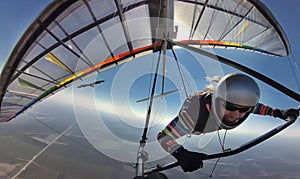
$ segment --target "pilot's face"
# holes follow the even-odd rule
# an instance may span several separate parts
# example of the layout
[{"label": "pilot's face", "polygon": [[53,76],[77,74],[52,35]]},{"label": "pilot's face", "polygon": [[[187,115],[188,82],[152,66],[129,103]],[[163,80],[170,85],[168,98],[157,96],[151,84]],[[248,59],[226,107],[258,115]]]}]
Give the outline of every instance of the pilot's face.
[{"label": "pilot's face", "polygon": [[250,111],[252,109],[251,107],[247,107],[238,105],[231,103],[223,101],[220,101],[221,105],[220,110],[222,111],[220,111],[223,116],[223,120],[227,121],[226,122],[226,123],[231,124],[244,117],[246,113]]}]

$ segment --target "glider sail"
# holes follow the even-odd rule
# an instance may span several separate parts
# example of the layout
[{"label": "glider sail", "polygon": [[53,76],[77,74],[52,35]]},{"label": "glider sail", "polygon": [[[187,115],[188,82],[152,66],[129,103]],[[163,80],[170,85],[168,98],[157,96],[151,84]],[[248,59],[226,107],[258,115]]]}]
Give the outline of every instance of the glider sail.
[{"label": "glider sail", "polygon": [[[159,0],[67,0],[63,1],[57,0],[52,2],[30,26],[14,48],[1,73],[0,88],[1,92],[0,101],[1,106],[0,121],[5,122],[14,118],[36,103],[79,80],[83,80],[88,75],[94,75],[104,70],[133,59],[140,54],[156,52],[166,38],[198,48],[221,48],[250,50],[268,55],[283,56],[290,54],[289,43],[282,29],[271,13],[259,0],[232,0],[228,1],[216,0]],[[92,46],[91,50],[86,50],[87,46]]]}]

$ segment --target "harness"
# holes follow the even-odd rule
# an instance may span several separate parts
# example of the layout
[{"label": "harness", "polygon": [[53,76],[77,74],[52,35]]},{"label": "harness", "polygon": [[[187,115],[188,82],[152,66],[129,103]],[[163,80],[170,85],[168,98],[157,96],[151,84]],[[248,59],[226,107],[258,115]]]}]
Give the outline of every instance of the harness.
[{"label": "harness", "polygon": [[[196,124],[194,128],[194,132],[197,131],[203,133],[205,132],[205,129],[208,122],[210,113],[211,95],[205,96],[206,95],[201,95],[199,99],[200,105],[199,116]],[[209,110],[208,108],[209,105]]]}]

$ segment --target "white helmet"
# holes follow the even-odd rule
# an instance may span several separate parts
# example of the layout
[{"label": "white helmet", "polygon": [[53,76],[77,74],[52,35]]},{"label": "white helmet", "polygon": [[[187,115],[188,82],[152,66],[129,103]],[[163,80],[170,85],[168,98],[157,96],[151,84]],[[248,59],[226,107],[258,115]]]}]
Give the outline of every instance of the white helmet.
[{"label": "white helmet", "polygon": [[254,106],[258,103],[260,96],[260,92],[259,87],[255,81],[250,77],[246,75],[242,74],[234,73],[235,74],[230,74],[223,77],[219,82],[216,87],[215,94],[215,99],[220,98],[228,102],[238,105],[248,107]]},{"label": "white helmet", "polygon": [[222,116],[220,116],[219,111],[220,111],[219,106],[220,103],[218,101],[222,100],[229,103],[245,107],[253,107],[258,103],[260,96],[260,91],[259,87],[255,81],[255,80],[248,76],[243,74],[237,73],[232,73],[234,74],[229,74],[223,77],[218,83],[215,90],[212,101],[212,106],[214,114],[225,128],[233,128],[242,123],[249,114],[249,113],[241,120],[239,120],[236,124],[232,124],[229,126],[225,124],[224,123]]}]

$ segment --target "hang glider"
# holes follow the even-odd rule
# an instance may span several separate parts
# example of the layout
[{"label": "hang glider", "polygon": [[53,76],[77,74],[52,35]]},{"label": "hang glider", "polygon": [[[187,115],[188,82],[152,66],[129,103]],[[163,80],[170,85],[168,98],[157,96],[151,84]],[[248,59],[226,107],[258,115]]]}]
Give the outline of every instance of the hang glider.
[{"label": "hang glider", "polygon": [[[272,14],[264,4],[257,0],[228,0],[224,1],[208,0],[112,0],[55,0],[43,11],[27,29],[11,53],[1,73],[0,82],[0,103],[1,107],[0,116],[0,122],[8,122],[39,102],[79,81],[140,57],[147,54],[156,52],[161,49],[165,51],[176,46],[189,49],[209,57],[213,57],[201,48],[211,48],[238,49],[256,52],[268,55],[282,57],[290,54],[290,46],[287,38],[281,27]],[[248,72],[278,89],[296,100],[300,101],[299,94],[260,74],[239,64],[231,62],[227,59],[219,56],[214,56],[228,64]],[[143,136],[142,144],[147,137]]]}]

